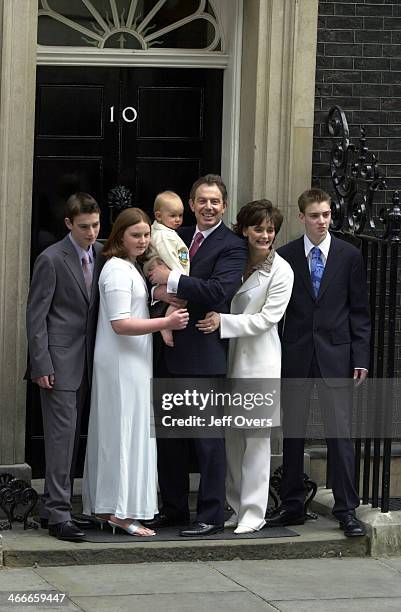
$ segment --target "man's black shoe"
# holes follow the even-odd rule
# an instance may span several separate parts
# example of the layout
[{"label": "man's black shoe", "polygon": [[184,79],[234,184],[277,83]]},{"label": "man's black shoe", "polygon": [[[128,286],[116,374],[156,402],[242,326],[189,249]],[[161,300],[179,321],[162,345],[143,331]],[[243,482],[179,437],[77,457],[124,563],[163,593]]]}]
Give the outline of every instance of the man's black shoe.
[{"label": "man's black shoe", "polygon": [[305,520],[305,514],[296,514],[285,509],[279,508],[272,515],[266,519],[266,527],[281,527],[295,525],[300,525],[304,524]]},{"label": "man's black shoe", "polygon": [[[82,515],[72,515],[72,519],[71,519],[75,526],[82,530],[85,529],[93,529],[97,528],[98,522],[96,519],[92,519],[91,517],[87,517],[87,518]],[[40,518],[40,527],[43,529],[48,529],[49,525],[48,524],[48,519],[44,518]]]},{"label": "man's black shoe", "polygon": [[183,537],[192,537],[207,536],[224,530],[224,524],[218,525],[213,525],[202,523],[196,523],[190,528],[185,530],[181,530],[179,535]]},{"label": "man's black shoe", "polygon": [[57,538],[61,540],[70,541],[82,541],[86,534],[78,528],[72,521],[67,521],[60,523],[49,525],[49,535]]},{"label": "man's black shoe", "polygon": [[72,517],[72,521],[78,528],[82,530],[89,529],[97,529],[99,524],[99,521],[95,518],[93,517],[80,514],[81,515],[74,515],[73,513]]},{"label": "man's black shoe", "polygon": [[165,527],[180,526],[187,525],[189,521],[185,519],[173,518],[161,513],[156,515],[153,519],[147,520],[141,520],[141,522],[146,528],[153,529]]},{"label": "man's black shoe", "polygon": [[365,536],[366,532],[365,528],[361,522],[357,519],[354,513],[350,513],[343,518],[340,522],[340,528],[344,531],[344,535],[348,537],[358,537]]}]

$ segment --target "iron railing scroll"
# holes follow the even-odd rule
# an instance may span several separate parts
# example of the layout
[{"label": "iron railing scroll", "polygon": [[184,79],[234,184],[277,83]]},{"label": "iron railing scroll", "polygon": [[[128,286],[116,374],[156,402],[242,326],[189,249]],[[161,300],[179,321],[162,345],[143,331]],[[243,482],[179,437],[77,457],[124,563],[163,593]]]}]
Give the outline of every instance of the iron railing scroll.
[{"label": "iron railing scroll", "polygon": [[39,525],[29,517],[36,505],[38,498],[37,492],[31,487],[29,483],[23,480],[15,478],[12,474],[6,473],[0,473],[0,510],[1,514],[0,523],[0,531],[11,529],[14,522],[18,522],[23,523],[24,529],[33,528],[37,529]]},{"label": "iron railing scroll", "polygon": [[[327,129],[333,141],[330,157],[330,174],[335,193],[332,203],[332,231],[359,246],[365,261],[369,291],[372,331],[369,376],[376,383],[369,386],[368,397],[364,399],[362,390],[356,401],[356,419],[363,409],[375,415],[374,437],[356,437],[356,484],[359,492],[362,476],[362,503],[371,501],[374,508],[381,507],[381,512],[388,512],[390,503],[390,471],[392,448],[391,429],[393,425],[394,399],[392,392],[393,380],[399,375],[396,348],[396,325],[399,318],[400,289],[397,274],[401,233],[401,217],[399,191],[393,192],[391,204],[378,203],[380,192],[387,192],[386,179],[379,165],[378,157],[369,151],[365,128],[361,128],[358,144],[351,142],[346,114],[339,106],[333,106],[329,111],[327,119]],[[363,455],[363,463],[361,476],[361,459]]]}]

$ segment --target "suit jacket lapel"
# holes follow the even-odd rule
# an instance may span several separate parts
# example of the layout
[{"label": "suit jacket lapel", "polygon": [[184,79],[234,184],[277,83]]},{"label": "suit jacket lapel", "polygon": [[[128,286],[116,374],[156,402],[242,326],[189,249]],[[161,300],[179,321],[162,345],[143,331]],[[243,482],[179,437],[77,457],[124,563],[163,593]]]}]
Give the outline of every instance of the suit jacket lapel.
[{"label": "suit jacket lapel", "polygon": [[257,287],[261,284],[261,276],[267,275],[267,271],[259,270],[254,271],[240,287],[237,291],[237,295]]},{"label": "suit jacket lapel", "polygon": [[62,248],[65,254],[64,259],[66,266],[68,267],[80,288],[87,302],[89,302],[89,299],[84,279],[82,268],[76,251],[68,235],[62,240]]},{"label": "suit jacket lapel", "polygon": [[222,222],[221,225],[216,229],[208,236],[204,239],[191,261],[191,265],[196,264],[199,258],[201,258],[205,251],[210,252],[214,247],[217,244],[223,239],[224,235],[224,231],[225,227]]},{"label": "suit jacket lapel", "polygon": [[316,299],[319,301],[322,297],[328,287],[333,279],[339,266],[341,265],[341,258],[337,256],[343,248],[340,240],[339,240],[332,236],[331,241],[330,247],[320,286],[318,295]]},{"label": "suit jacket lapel", "polygon": [[[191,266],[196,263],[198,259],[202,254],[202,250],[204,247],[205,243],[207,243],[207,249],[212,248],[215,241],[219,241],[223,239],[224,235],[224,231],[226,227],[222,221],[219,227],[215,230],[208,236],[204,239],[191,261]],[[189,248],[196,230],[196,226],[192,227],[184,228],[179,233],[180,236],[184,241],[188,248]]]},{"label": "suit jacket lapel", "polygon": [[196,229],[196,226],[189,226],[179,229],[178,232],[177,232],[184,242],[189,249],[189,247]]},{"label": "suit jacket lapel", "polygon": [[101,270],[104,262],[104,258],[101,255],[104,246],[99,243],[95,242],[93,246],[94,256],[95,257],[93,271],[93,276],[90,303],[95,299],[97,286]]},{"label": "suit jacket lapel", "polygon": [[295,251],[294,253],[295,257],[294,261],[291,262],[294,268],[294,272],[301,278],[308,292],[315,301],[315,298],[307,259],[305,256],[304,240],[303,236],[295,243]]}]

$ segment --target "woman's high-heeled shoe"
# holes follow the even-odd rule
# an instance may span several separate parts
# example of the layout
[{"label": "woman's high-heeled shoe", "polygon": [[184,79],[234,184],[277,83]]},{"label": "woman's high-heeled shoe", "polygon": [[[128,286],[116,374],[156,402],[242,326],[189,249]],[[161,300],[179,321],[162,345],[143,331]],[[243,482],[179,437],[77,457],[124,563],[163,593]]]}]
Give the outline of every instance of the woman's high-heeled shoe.
[{"label": "woman's high-heeled shoe", "polygon": [[94,518],[96,522],[96,524],[100,526],[100,530],[103,530],[105,525],[108,523],[108,519],[102,517],[98,515],[94,515]]},{"label": "woman's high-heeled shoe", "polygon": [[[114,536],[115,534],[116,529],[120,529],[124,531],[130,535],[135,535],[136,532],[140,529],[142,529],[146,527],[139,522],[140,521],[134,520],[126,527],[125,527],[110,520],[108,520],[108,523],[112,529],[113,533]],[[154,531],[151,535],[156,535]]]}]

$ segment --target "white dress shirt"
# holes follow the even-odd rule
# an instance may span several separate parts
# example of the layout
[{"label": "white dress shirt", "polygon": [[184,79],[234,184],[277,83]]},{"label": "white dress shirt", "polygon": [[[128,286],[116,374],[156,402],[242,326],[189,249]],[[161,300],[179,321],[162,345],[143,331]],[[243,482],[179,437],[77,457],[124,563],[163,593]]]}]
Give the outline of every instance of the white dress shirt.
[{"label": "white dress shirt", "polygon": [[87,255],[89,258],[89,263],[88,265],[93,277],[94,267],[94,258],[93,247],[94,246],[90,245],[87,250],[83,249],[73,238],[73,237],[70,231],[69,237],[77,253],[79,260],[82,266],[82,258],[85,258],[87,260]]},{"label": "white dress shirt", "polygon": [[318,245],[313,244],[306,234],[304,236],[304,242],[305,256],[307,257],[309,270],[310,272],[311,266],[311,261],[312,257],[311,250],[315,247],[319,248],[321,252],[322,256],[323,264],[326,265],[327,260],[330,247],[331,243],[331,236],[329,231],[326,236],[322,242]]}]

